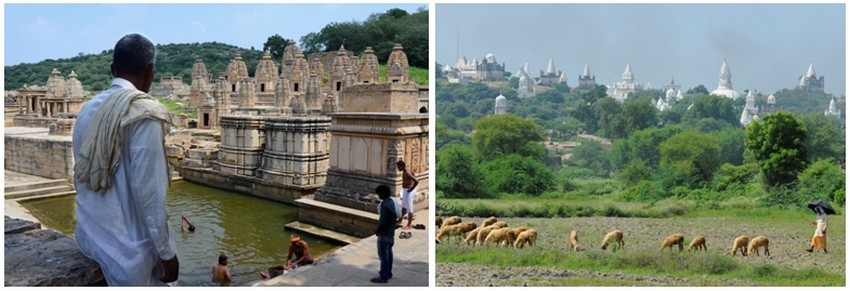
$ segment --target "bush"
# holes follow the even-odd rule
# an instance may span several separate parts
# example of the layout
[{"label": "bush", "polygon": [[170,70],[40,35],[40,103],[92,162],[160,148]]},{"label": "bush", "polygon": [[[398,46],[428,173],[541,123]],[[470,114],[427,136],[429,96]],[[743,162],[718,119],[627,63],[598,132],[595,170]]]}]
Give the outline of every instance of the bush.
[{"label": "bush", "polygon": [[755,276],[764,277],[772,276],[777,272],[778,268],[771,264],[762,264],[758,265],[753,268],[753,273]]},{"label": "bush", "polygon": [[667,197],[668,195],[661,182],[657,181],[643,180],[636,185],[626,189],[623,198],[627,201],[652,202],[661,200]]},{"label": "bush", "polygon": [[822,199],[834,202],[842,206],[846,205],[844,201],[845,183],[845,175],[832,159],[824,159],[811,164],[809,167],[799,174],[798,178],[799,184],[799,192],[803,193],[811,199]]},{"label": "bush", "polygon": [[701,271],[706,273],[715,274],[723,274],[727,273],[732,272],[740,268],[739,263],[730,257],[723,255],[716,255],[712,255],[700,256],[698,260],[699,263],[697,265],[701,267]]},{"label": "bush", "polygon": [[551,171],[538,161],[532,158],[513,154],[506,156],[501,156],[485,163],[480,166],[484,175],[484,184],[491,192],[512,193],[521,193],[536,196],[554,188],[554,177]]}]

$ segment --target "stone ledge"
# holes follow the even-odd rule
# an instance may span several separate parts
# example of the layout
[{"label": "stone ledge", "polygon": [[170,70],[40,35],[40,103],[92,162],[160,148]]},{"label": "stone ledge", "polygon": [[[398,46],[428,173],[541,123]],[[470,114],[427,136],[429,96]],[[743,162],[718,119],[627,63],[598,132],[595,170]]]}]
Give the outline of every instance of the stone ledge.
[{"label": "stone ledge", "polygon": [[[40,224],[33,222],[12,218],[5,216],[5,226],[4,247],[5,251],[4,274],[4,286],[105,286],[106,282],[98,264],[82,254],[74,240],[54,230],[31,229],[31,228]],[[31,230],[18,232],[28,228]]]}]

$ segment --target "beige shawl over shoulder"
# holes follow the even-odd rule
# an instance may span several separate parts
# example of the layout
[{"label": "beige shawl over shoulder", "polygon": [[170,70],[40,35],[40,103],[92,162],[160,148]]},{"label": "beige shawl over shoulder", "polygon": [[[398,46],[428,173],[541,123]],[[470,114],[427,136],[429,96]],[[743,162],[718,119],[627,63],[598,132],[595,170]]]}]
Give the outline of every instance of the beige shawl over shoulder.
[{"label": "beige shawl over shoulder", "polygon": [[95,114],[87,131],[74,167],[74,178],[92,191],[101,193],[112,186],[112,179],[117,169],[120,159],[124,138],[124,127],[142,119],[150,118],[161,122],[163,131],[163,139],[169,130],[171,122],[171,114],[159,102],[149,95],[139,90],[122,88],[117,90],[108,96]]}]

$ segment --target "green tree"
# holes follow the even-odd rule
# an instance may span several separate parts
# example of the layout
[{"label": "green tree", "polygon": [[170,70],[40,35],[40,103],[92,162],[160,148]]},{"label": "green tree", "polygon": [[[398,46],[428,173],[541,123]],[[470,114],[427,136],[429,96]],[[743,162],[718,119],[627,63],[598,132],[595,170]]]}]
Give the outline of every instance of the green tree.
[{"label": "green tree", "polygon": [[751,123],[746,131],[745,147],[758,164],[767,186],[771,188],[788,184],[795,181],[798,173],[807,167],[806,131],[801,122],[791,113],[778,112],[765,116],[762,120]]},{"label": "green tree", "polygon": [[671,172],[678,176],[677,180],[691,185],[680,185],[693,187],[698,185],[693,184],[708,181],[712,178],[714,172],[719,166],[721,162],[719,158],[720,147],[714,137],[694,130],[690,130],[674,135],[662,143],[660,147],[661,159],[660,167],[671,169]]},{"label": "green tree", "polygon": [[555,182],[554,176],[551,171],[547,168],[538,160],[531,157],[527,157],[514,154],[500,156],[484,163],[481,165],[484,176],[484,180],[485,188],[494,193],[521,193],[536,196],[553,189]]},{"label": "green tree", "polygon": [[600,135],[604,136],[604,137],[613,139],[626,136],[625,131],[622,110],[623,112],[622,105],[614,99],[609,97],[598,100],[593,106],[593,110],[594,114],[597,118],[597,123]]},{"label": "green tree", "polygon": [[544,156],[545,149],[541,142],[545,139],[539,126],[531,120],[521,118],[512,114],[504,114],[502,115],[491,115],[483,117],[475,124],[475,128],[472,135],[472,144],[477,153],[479,161],[488,161],[502,155],[517,154],[539,160]]},{"label": "green tree", "polygon": [[467,135],[462,132],[448,128],[446,125],[439,121],[437,122],[436,129],[436,146],[438,152],[443,148],[449,145],[455,144],[468,145],[470,144],[470,139]]},{"label": "green tree", "polygon": [[709,91],[706,88],[706,87],[700,84],[700,85],[686,91],[686,94],[698,94],[709,95]]},{"label": "green tree", "polygon": [[730,125],[734,126],[739,124],[740,111],[735,108],[733,100],[726,97],[711,95],[707,95],[705,96],[695,96],[693,99],[692,107],[685,112],[682,118],[683,123],[684,122],[696,123],[705,118],[712,118],[718,121],[724,121]]},{"label": "green tree", "polygon": [[799,182],[799,193],[804,196],[810,198],[806,200],[822,199],[832,201],[842,206],[845,206],[845,175],[832,159],[824,159],[816,162],[811,165],[799,174],[798,178]]},{"label": "green tree", "polygon": [[572,156],[566,161],[568,165],[593,170],[596,175],[600,177],[607,177],[611,169],[610,162],[608,158],[608,151],[598,142],[586,139],[581,139],[581,144],[573,149],[571,152]]},{"label": "green tree", "polygon": [[289,41],[278,34],[273,34],[275,35],[270,36],[264,44],[263,42],[263,51],[269,50],[273,60],[281,60],[283,52],[285,47]]},{"label": "green tree", "polygon": [[472,151],[468,146],[456,144],[451,144],[437,154],[437,173],[436,186],[438,191],[442,191],[445,197],[454,198],[471,198],[482,197],[486,192],[482,192],[482,182],[483,176],[476,164]]},{"label": "green tree", "polygon": [[813,161],[822,159],[831,158],[842,163],[845,159],[845,133],[842,127],[840,120],[817,113],[811,113],[802,116],[801,120],[807,131],[806,146],[808,153],[808,160]]},{"label": "green tree", "polygon": [[659,149],[661,144],[669,138],[683,131],[682,127],[673,125],[669,125],[662,128],[650,128],[638,131],[628,137],[628,138],[615,141],[610,152],[612,167],[616,169],[626,167],[631,161],[638,160],[642,161],[647,167],[654,169],[658,167],[661,159],[661,155]]}]

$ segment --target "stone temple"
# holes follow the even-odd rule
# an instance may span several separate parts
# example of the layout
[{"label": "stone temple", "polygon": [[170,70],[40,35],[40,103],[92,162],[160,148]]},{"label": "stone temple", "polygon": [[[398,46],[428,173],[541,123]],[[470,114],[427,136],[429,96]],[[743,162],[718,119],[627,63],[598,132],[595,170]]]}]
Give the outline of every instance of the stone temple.
[{"label": "stone temple", "polygon": [[714,95],[722,96],[733,99],[737,99],[740,95],[738,92],[733,89],[732,84],[731,78],[732,76],[728,66],[725,57],[721,66],[718,84],[717,88],[709,94]]},{"label": "stone temple", "polygon": [[[402,176],[395,163],[403,160],[420,182],[416,190],[414,211],[428,208],[429,150],[428,88],[421,88],[411,79],[407,57],[401,45],[396,43],[390,56],[378,56],[368,47],[356,58],[342,47],[337,51],[313,58],[311,63],[293,42],[286,46],[282,59],[275,62],[267,51],[251,72],[240,55],[235,55],[225,71],[214,77],[200,58],[192,66],[192,83],[188,87],[188,108],[197,112],[197,119],[190,122],[175,121],[175,127],[166,138],[166,152],[169,162],[185,180],[300,206],[299,221],[290,227],[306,231],[318,227],[357,237],[372,236],[378,217],[376,187],[386,183],[396,195],[401,192]],[[7,170],[54,179],[72,180],[74,163],[70,134],[76,115],[85,99],[83,88],[73,71],[65,80],[58,70],[53,70],[45,87],[26,86],[8,95],[7,111],[15,114],[14,119],[7,119],[5,165]],[[386,75],[379,75],[379,58],[386,62]],[[180,87],[170,87],[172,97]]]},{"label": "stone temple", "polygon": [[[298,205],[300,210],[298,225],[308,224],[359,237],[372,236],[377,218],[375,187],[382,184],[389,185],[393,193],[400,193],[402,177],[396,166],[397,161],[403,160],[420,181],[414,202],[415,210],[428,208],[428,134],[427,91],[410,80],[408,60],[401,44],[396,44],[386,61],[387,74],[382,79],[378,72],[379,63],[371,48],[366,48],[359,58],[353,58],[343,46],[335,53],[330,64],[324,64],[319,56],[310,63],[293,41],[285,47],[281,61],[277,64],[266,51],[250,77],[242,56],[236,55],[223,74],[213,81],[201,59],[193,65],[190,104],[198,113],[197,130],[183,142],[167,145],[169,158],[184,179],[217,187]],[[220,143],[189,142],[209,133],[220,132]]]}]

